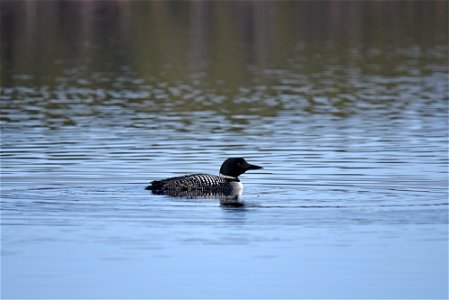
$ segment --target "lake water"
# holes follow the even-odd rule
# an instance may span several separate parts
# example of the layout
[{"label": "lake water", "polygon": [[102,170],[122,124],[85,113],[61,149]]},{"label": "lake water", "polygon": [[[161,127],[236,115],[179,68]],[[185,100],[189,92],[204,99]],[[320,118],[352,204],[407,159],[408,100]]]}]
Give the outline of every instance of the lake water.
[{"label": "lake water", "polygon": [[[448,299],[448,91],[447,2],[234,2],[102,2],[2,1],[1,126],[1,299],[76,298],[347,298]],[[242,175],[244,207],[227,207],[215,199],[188,199],[154,195],[143,189],[152,180],[192,173],[217,174],[223,159],[236,156],[245,157],[248,162],[265,167]]]}]

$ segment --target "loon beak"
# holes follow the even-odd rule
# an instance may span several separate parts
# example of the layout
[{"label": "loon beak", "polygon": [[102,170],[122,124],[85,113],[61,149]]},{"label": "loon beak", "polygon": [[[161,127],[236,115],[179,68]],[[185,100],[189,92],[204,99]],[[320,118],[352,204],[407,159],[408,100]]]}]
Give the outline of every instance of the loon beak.
[{"label": "loon beak", "polygon": [[255,165],[249,164],[248,163],[247,170],[251,170],[262,169],[263,167]]}]

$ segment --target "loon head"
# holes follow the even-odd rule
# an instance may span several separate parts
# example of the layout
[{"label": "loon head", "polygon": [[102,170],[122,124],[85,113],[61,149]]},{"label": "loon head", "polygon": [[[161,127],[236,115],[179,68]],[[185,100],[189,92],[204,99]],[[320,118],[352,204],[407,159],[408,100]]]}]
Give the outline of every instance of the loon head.
[{"label": "loon head", "polygon": [[220,169],[220,175],[225,177],[227,176],[236,178],[242,174],[249,170],[256,169],[262,169],[262,167],[250,164],[243,158],[227,158],[223,163]]}]

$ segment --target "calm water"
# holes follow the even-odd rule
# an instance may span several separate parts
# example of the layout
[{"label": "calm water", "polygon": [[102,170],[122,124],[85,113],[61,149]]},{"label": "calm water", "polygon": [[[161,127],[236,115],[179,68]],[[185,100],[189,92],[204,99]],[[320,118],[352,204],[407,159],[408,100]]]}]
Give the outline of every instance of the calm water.
[{"label": "calm water", "polygon": [[[360,298],[443,299],[448,297],[448,92],[447,3],[442,2],[278,2],[70,2],[2,1],[1,154],[1,298]],[[214,199],[193,200],[154,195],[143,189],[149,181],[194,172],[217,174],[223,159],[237,155],[265,168],[242,175],[244,207],[227,208]]]}]

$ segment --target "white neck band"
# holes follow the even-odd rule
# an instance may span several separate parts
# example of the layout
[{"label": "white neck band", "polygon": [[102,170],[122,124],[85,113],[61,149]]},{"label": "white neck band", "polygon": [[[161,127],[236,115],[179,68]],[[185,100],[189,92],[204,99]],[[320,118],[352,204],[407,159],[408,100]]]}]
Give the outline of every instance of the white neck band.
[{"label": "white neck band", "polygon": [[220,173],[219,176],[227,179],[231,179],[236,180],[237,178],[238,177],[228,176],[229,175],[224,175]]}]

